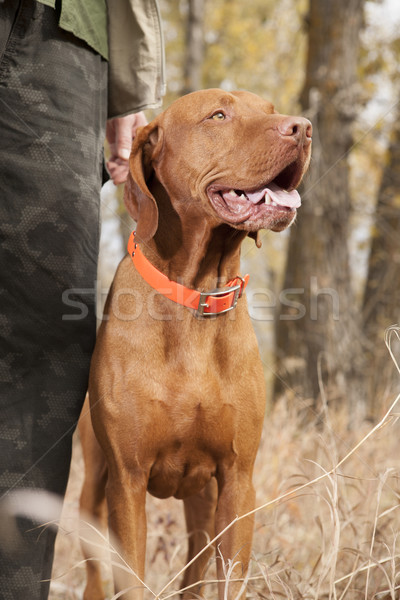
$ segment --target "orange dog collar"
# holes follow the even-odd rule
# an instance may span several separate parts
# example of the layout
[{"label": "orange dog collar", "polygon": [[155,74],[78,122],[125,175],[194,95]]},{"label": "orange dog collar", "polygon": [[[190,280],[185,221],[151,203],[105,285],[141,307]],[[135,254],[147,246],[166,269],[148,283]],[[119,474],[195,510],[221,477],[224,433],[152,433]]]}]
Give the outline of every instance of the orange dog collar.
[{"label": "orange dog collar", "polygon": [[171,280],[151,264],[141,251],[139,245],[135,240],[135,230],[130,236],[128,243],[128,251],[137,270],[142,277],[149,285],[160,293],[174,302],[195,310],[197,316],[213,316],[225,313],[235,308],[238,300],[242,295],[247,285],[249,278],[248,274],[244,278],[237,276],[233,279],[227,282],[226,287],[206,292],[201,292],[191,289]]}]

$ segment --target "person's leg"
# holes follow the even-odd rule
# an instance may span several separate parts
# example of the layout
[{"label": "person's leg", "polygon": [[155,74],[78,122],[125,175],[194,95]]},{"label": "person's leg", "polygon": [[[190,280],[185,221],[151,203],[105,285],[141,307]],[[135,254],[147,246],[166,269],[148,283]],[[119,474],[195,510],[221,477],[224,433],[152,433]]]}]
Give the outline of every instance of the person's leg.
[{"label": "person's leg", "polygon": [[[42,489],[64,495],[69,469],[72,435],[85,396],[90,359],[95,337],[94,285],[96,278],[99,235],[99,202],[102,150],[106,112],[106,63],[82,42],[58,28],[56,11],[33,0],[5,0],[0,6],[0,368],[0,497],[4,499],[19,488]],[[45,599],[48,593],[48,585],[40,582],[50,577],[55,533],[47,529],[24,533],[25,547],[18,555],[8,555],[0,539],[0,598],[7,600]],[[25,532],[33,526],[30,522],[20,519],[20,529]]]}]

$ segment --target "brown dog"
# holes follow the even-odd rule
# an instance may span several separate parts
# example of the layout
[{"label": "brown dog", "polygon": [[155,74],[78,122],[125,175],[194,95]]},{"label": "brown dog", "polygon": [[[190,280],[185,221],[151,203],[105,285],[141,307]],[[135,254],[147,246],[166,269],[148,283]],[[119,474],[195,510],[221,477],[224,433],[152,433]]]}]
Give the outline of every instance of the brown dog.
[{"label": "brown dog", "polygon": [[[295,190],[309,164],[311,144],[311,125],[306,119],[279,115],[270,103],[249,92],[228,92],[212,89],[183,96],[137,134],[132,149],[125,205],[137,223],[136,236],[130,243],[130,254],[121,262],[112,285],[92,362],[89,391],[92,421],[98,444],[87,420],[81,426],[87,476],[82,495],[82,507],[104,521],[108,505],[109,526],[119,540],[125,559],[135,574],[120,571],[118,590],[127,589],[122,598],[141,599],[143,592],[146,534],[145,500],[147,491],[160,499],[172,496],[183,499],[189,537],[188,562],[236,517],[251,511],[255,505],[252,472],[263,424],[265,394],[262,365],[244,297],[240,297],[247,282],[238,277],[240,245],[248,233],[255,237],[261,228],[281,231],[292,223],[301,200]],[[254,519],[247,517],[235,523],[217,541],[217,567],[220,599],[236,597],[243,584],[224,581],[224,562],[236,562],[231,578],[242,580],[249,564]],[[185,570],[183,598],[192,598],[201,591],[199,584],[210,553],[205,552]],[[97,563],[89,562],[85,600],[103,599]]]}]

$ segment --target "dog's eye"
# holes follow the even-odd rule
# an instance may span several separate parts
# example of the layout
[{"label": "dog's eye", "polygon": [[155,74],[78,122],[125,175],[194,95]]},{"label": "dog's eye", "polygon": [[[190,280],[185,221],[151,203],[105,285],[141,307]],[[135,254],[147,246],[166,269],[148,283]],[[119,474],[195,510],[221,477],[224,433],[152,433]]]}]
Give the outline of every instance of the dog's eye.
[{"label": "dog's eye", "polygon": [[210,118],[217,121],[221,121],[225,119],[225,114],[221,111],[217,111],[217,112],[213,114]]}]

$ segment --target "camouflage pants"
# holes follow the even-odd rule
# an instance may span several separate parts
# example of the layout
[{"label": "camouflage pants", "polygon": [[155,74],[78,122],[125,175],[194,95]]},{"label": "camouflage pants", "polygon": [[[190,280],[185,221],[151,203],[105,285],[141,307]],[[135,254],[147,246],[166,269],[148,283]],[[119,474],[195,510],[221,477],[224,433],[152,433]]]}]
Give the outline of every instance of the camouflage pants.
[{"label": "camouflage pants", "polygon": [[[106,63],[83,42],[58,28],[56,11],[33,0],[6,0],[0,3],[0,498],[9,498],[11,492],[21,488],[38,488],[62,495],[65,491],[69,468],[72,436],[86,392],[89,363],[95,337],[94,284],[96,277],[99,236],[99,193],[106,107]],[[32,600],[48,598],[48,584],[41,581],[50,577],[55,533],[51,529],[31,530],[38,525],[21,516],[17,521],[24,540],[17,552],[9,553],[12,540],[5,540],[0,530],[0,598],[6,600]]]}]

